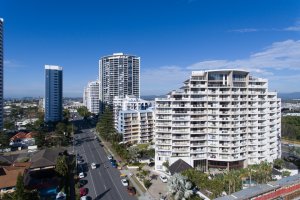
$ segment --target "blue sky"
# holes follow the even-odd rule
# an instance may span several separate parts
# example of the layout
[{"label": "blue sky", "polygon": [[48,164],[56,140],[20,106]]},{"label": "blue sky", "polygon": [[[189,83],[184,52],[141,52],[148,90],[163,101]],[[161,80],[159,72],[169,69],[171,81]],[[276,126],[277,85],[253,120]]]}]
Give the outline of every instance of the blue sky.
[{"label": "blue sky", "polygon": [[0,0],[0,17],[4,18],[5,24],[4,31],[5,97],[44,96],[44,64],[61,65],[64,69],[64,96],[82,96],[83,89],[87,82],[97,79],[98,73],[98,61],[100,57],[117,52],[122,52],[136,55],[141,57],[141,95],[163,94],[180,87],[183,81],[188,78],[192,70],[200,70],[222,68],[241,68],[246,69],[258,76],[268,78],[271,91],[290,92],[300,91],[300,0],[225,0],[221,1],[213,0],[113,0],[51,0],[46,1],[26,0],[21,1],[13,0]]}]

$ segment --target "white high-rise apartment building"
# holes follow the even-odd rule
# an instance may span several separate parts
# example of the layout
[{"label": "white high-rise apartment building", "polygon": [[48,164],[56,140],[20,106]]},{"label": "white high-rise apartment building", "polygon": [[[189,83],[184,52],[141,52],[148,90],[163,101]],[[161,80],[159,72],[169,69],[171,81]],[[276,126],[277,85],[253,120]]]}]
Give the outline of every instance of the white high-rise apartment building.
[{"label": "white high-rise apartment building", "polygon": [[153,139],[154,125],[154,113],[152,107],[152,102],[141,99],[134,96],[128,96],[127,94],[125,98],[115,97],[113,103],[113,107],[114,119],[115,127],[118,132],[123,135],[123,142],[129,142],[133,144],[138,143],[150,143]]},{"label": "white high-rise apartment building", "polygon": [[184,81],[184,85],[179,91],[173,91],[165,98],[157,98],[155,104],[156,119],[155,128],[156,145],[155,166],[156,170],[164,170],[163,163],[167,161],[171,164],[179,159],[183,160],[192,166],[205,171],[209,168],[237,168],[259,163],[263,161],[271,162],[275,159],[280,157],[281,153],[280,141],[281,133],[281,101],[277,96],[277,92],[268,92],[268,80],[254,77],[248,72],[243,70],[229,70],[194,71],[188,80]]},{"label": "white high-rise apartment building", "polygon": [[112,106],[113,104],[113,100],[115,96],[122,97],[124,98],[127,95],[133,95],[139,98],[140,96],[140,58],[132,55],[128,55],[121,53],[114,53],[113,55],[102,57],[99,62],[99,90],[100,106],[100,110],[104,110],[103,109],[105,105]]},{"label": "white high-rise apartment building", "polygon": [[99,112],[99,102],[100,104],[99,95],[99,81],[91,81],[93,82],[89,82],[87,86],[84,90],[83,99],[83,103],[91,113],[98,114]]}]

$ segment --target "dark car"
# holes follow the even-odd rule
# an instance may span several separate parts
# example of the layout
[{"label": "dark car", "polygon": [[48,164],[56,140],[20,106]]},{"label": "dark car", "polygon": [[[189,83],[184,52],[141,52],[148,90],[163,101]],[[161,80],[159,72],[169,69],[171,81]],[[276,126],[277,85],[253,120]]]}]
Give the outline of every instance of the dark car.
[{"label": "dark car", "polygon": [[88,189],[86,188],[80,188],[80,196],[84,196],[87,195],[88,191]]},{"label": "dark car", "polygon": [[131,195],[136,195],[136,189],[134,187],[130,186],[128,186],[127,189],[128,194]]},{"label": "dark car", "polygon": [[80,179],[78,183],[80,184],[78,184],[79,188],[80,188],[87,184],[88,181],[86,180],[81,179],[81,181]]},{"label": "dark car", "polygon": [[155,164],[155,162],[150,162],[148,165],[149,167],[153,167]]}]

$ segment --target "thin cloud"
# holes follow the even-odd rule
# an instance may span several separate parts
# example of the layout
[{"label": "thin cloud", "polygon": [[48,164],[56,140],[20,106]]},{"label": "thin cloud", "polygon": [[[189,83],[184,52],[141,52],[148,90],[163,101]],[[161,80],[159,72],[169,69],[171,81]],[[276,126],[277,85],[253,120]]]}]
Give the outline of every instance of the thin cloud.
[{"label": "thin cloud", "polygon": [[277,70],[281,69],[300,70],[300,40],[296,41],[292,40],[285,40],[287,41],[273,43],[272,45],[264,49],[263,51],[252,54],[247,58],[242,59],[230,60],[214,60],[202,61],[191,65],[186,68],[192,70],[227,68],[243,68],[264,69],[266,73],[267,69],[277,69]]},{"label": "thin cloud", "polygon": [[242,33],[255,32],[259,31],[259,29],[251,28],[245,28],[241,29],[237,29],[227,31],[229,32],[235,32]]},{"label": "thin cloud", "polygon": [[300,20],[298,20],[295,24],[294,26],[291,26],[284,29],[286,31],[300,31]]},{"label": "thin cloud", "polygon": [[21,64],[17,61],[13,60],[4,60],[4,67],[12,68],[16,68],[25,67],[25,65]]},{"label": "thin cloud", "polygon": [[245,58],[232,60],[208,60],[197,62],[186,67],[178,66],[164,66],[154,69],[149,69],[141,72],[142,90],[145,94],[165,94],[182,86],[182,82],[189,78],[191,74],[191,71],[215,69],[243,69],[248,71],[257,76],[267,78],[272,81],[272,87],[284,91],[296,91],[298,88],[296,83],[299,77],[300,63],[300,40],[285,40],[287,41],[276,42],[258,52],[252,54]]}]

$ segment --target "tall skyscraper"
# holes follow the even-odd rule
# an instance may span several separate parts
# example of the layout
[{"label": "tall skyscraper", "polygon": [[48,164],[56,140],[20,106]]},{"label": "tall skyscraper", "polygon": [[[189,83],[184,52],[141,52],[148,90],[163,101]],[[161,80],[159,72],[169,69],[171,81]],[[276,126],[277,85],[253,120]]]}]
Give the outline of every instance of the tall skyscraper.
[{"label": "tall skyscraper", "polygon": [[210,70],[208,71],[194,71],[188,80],[186,80],[180,90],[173,91],[165,98],[157,98],[155,103],[156,111],[156,125],[155,123],[156,143],[155,168],[158,170],[164,170],[163,163],[167,161],[171,164],[175,162],[180,158],[192,166],[206,171],[210,168],[223,168],[231,169],[244,167],[248,165],[257,164],[263,161],[271,162],[281,156],[281,102],[276,93],[268,91],[268,81],[265,79],[253,77],[249,72],[241,70]]},{"label": "tall skyscraper", "polygon": [[99,81],[91,81],[93,82],[89,82],[87,86],[84,90],[83,99],[83,103],[91,113],[98,114],[99,112]]},{"label": "tall skyscraper", "polygon": [[50,122],[50,121],[54,122],[61,121],[63,116],[63,74],[62,67],[50,65],[45,65],[45,122]]},{"label": "tall skyscraper", "polygon": [[3,68],[4,64],[3,55],[3,22],[4,22],[2,18],[0,18],[0,131],[4,130],[3,129],[3,78],[4,80],[3,73]]},{"label": "tall skyscraper", "polygon": [[126,55],[122,53],[114,53],[113,55],[102,57],[99,62],[99,81],[100,85],[99,88],[100,107],[102,111],[105,105],[112,106],[114,97],[117,96],[123,99],[127,95],[133,95],[139,98],[140,96],[140,58],[132,55]]}]

